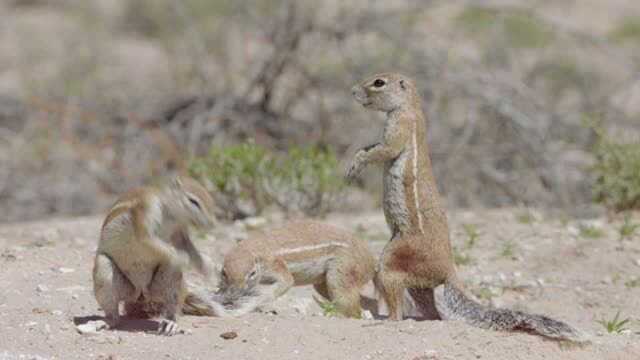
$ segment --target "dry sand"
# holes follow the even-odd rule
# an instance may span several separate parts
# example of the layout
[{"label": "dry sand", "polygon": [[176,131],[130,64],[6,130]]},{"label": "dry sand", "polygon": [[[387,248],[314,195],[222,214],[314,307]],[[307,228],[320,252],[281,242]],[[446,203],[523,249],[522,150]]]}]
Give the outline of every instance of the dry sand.
[{"label": "dry sand", "polygon": [[[153,335],[155,323],[149,320],[128,320],[124,329],[81,335],[75,326],[103,315],[92,296],[91,268],[101,219],[95,217],[0,226],[0,359],[282,359],[640,359],[640,236],[624,241],[617,239],[622,220],[564,221],[509,208],[509,210],[450,213],[452,237],[466,264],[458,266],[468,289],[486,303],[547,314],[568,322],[593,336],[590,345],[570,346],[525,334],[496,332],[473,328],[459,322],[405,320],[400,322],[373,320],[349,320],[325,317],[311,297],[312,291],[309,287],[295,288],[264,311],[235,319],[225,319],[182,316],[178,323],[187,333],[171,337]],[[388,236],[383,217],[378,212],[369,214],[343,214],[330,216],[326,221],[356,230],[369,239],[372,249],[380,251]],[[216,231],[217,241],[200,241],[200,247],[213,256],[222,253],[232,245],[230,238],[244,236],[244,223],[222,227]],[[632,318],[621,334],[608,334],[596,320],[612,318],[618,310],[621,318]],[[471,244],[463,225],[474,224],[480,236]],[[603,236],[590,238],[580,225],[602,230]],[[234,331],[238,337],[225,340],[220,334]]]}]

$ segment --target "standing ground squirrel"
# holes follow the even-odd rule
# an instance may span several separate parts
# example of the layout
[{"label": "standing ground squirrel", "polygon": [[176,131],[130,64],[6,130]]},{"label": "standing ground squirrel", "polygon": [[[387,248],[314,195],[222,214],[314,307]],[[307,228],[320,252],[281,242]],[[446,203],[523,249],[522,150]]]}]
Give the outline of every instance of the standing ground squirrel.
[{"label": "standing ground squirrel", "polygon": [[383,207],[386,220],[392,235],[381,256],[374,281],[377,289],[382,295],[389,308],[389,318],[393,320],[403,319],[403,294],[405,289],[409,289],[409,293],[426,313],[435,310],[442,319],[458,319],[479,327],[500,330],[518,330],[536,333],[550,338],[580,340],[581,336],[576,330],[564,323],[539,315],[533,315],[506,309],[488,309],[468,298],[457,281],[446,215],[440,201],[440,197],[433,174],[427,142],[427,125],[416,86],[412,80],[400,74],[386,73],[373,76],[352,88],[354,98],[366,108],[387,113],[382,141],[358,150],[347,172],[347,179],[354,179],[366,165],[373,163],[383,163]]},{"label": "standing ground squirrel", "polygon": [[212,214],[214,204],[210,194],[198,183],[189,177],[175,177],[171,182],[159,187],[144,187],[132,190],[121,196],[111,208],[102,226],[93,272],[94,292],[98,303],[105,312],[107,322],[113,329],[120,320],[119,303],[123,301],[128,312],[144,307],[145,303],[159,304],[161,320],[158,333],[168,335],[177,333],[176,317],[186,292],[183,277],[183,270],[190,263],[205,276],[209,274],[209,266],[189,238],[187,226],[191,225],[200,228],[209,228],[215,220]]},{"label": "standing ground squirrel", "polygon": [[316,221],[303,220],[292,222],[242,241],[225,256],[224,261],[220,297],[226,302],[240,307],[220,315],[219,308],[209,310],[208,301],[200,296],[190,293],[185,302],[184,313],[193,315],[236,316],[252,311],[256,308],[278,298],[293,286],[313,284],[317,292],[326,299],[334,304],[338,313],[350,317],[361,317],[360,290],[373,278],[375,261],[366,242],[341,229]]}]

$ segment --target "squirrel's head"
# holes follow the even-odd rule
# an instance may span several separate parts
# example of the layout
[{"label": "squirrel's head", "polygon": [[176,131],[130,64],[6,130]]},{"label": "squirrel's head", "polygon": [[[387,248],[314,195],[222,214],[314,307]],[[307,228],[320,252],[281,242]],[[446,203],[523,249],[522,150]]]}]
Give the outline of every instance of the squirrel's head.
[{"label": "squirrel's head", "polygon": [[246,257],[242,256],[236,257],[230,254],[225,258],[220,278],[220,292],[224,297],[227,302],[233,302],[244,296],[251,296],[256,291],[256,287],[261,281],[264,267],[261,259],[255,258],[251,261],[247,261]]},{"label": "squirrel's head", "polygon": [[366,108],[378,111],[390,112],[407,105],[414,105],[413,102],[417,95],[416,87],[411,79],[403,75],[395,73],[381,73],[368,78],[352,88],[352,94],[357,101]]},{"label": "squirrel's head", "polygon": [[208,191],[202,185],[192,178],[184,176],[176,176],[170,181],[169,188],[170,195],[172,198],[171,204],[176,216],[182,220],[198,228],[208,228],[214,225],[216,220],[214,213],[215,206],[214,201]]}]

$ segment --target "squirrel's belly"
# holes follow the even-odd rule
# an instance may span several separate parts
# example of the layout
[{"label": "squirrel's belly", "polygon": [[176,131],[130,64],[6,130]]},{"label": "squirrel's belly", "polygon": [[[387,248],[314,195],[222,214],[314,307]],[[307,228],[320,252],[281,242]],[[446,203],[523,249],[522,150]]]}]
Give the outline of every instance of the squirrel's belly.
[{"label": "squirrel's belly", "polygon": [[331,255],[300,261],[291,261],[287,262],[287,267],[294,279],[295,285],[297,286],[317,283],[323,281],[327,268],[327,262],[334,257]]},{"label": "squirrel's belly", "polygon": [[407,196],[404,183],[405,173],[408,169],[410,156],[409,152],[405,151],[397,158],[393,161],[385,175],[383,182],[383,209],[388,224],[391,228],[392,232],[401,231],[410,227],[410,216],[409,209],[407,205]]}]

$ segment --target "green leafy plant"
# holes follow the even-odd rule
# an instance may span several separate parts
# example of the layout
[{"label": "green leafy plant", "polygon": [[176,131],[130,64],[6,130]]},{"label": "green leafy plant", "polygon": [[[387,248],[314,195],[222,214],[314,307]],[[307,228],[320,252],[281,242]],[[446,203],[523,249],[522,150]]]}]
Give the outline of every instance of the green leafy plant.
[{"label": "green leafy plant", "polygon": [[521,224],[532,224],[535,220],[535,218],[533,214],[529,211],[524,211],[516,215],[516,221]]},{"label": "green leafy plant", "polygon": [[624,285],[628,288],[633,288],[640,287],[640,278],[635,278],[625,282]]},{"label": "green leafy plant", "polygon": [[456,265],[465,266],[463,265],[468,265],[473,263],[473,260],[469,254],[462,252],[456,248],[454,247],[453,251],[454,261]]},{"label": "green leafy plant", "polygon": [[610,38],[618,42],[634,42],[640,45],[640,17],[637,16],[633,17],[628,17],[622,20],[618,26],[610,33]]},{"label": "green leafy plant", "polygon": [[634,142],[624,143],[613,141],[604,130],[596,126],[594,129],[598,137],[598,141],[594,149],[596,163],[592,170],[596,177],[596,181],[593,188],[596,201],[602,203],[606,206],[617,211],[622,211],[632,209],[640,209],[640,143]]},{"label": "green leafy plant", "polygon": [[607,320],[603,318],[601,320],[597,320],[597,323],[601,324],[605,329],[609,333],[620,333],[625,330],[626,330],[625,326],[630,322],[630,318],[620,319],[620,311],[618,311],[613,319]]},{"label": "green leafy plant", "polygon": [[496,295],[494,293],[490,288],[486,287],[481,287],[483,288],[475,289],[474,293],[479,299],[489,301]]},{"label": "green leafy plant", "polygon": [[515,244],[511,241],[508,241],[503,244],[500,254],[501,257],[506,258],[513,259],[515,256],[515,252],[516,248]]},{"label": "green leafy plant", "polygon": [[600,238],[604,236],[604,232],[601,228],[591,225],[582,225],[579,227],[580,235],[581,237],[586,238],[593,239]]},{"label": "green leafy plant", "polygon": [[471,249],[475,245],[478,238],[479,238],[480,234],[476,225],[474,224],[463,224],[462,226],[467,236],[467,240],[465,244],[466,249]]},{"label": "green leafy plant", "polygon": [[624,218],[624,222],[623,223],[619,229],[619,232],[620,240],[629,239],[633,237],[634,236],[637,229],[640,228],[640,224],[632,222],[630,214],[626,214]]},{"label": "green leafy plant", "polygon": [[324,316],[329,317],[337,317],[339,313],[338,312],[335,303],[327,300],[322,300],[317,297],[314,295],[313,297],[316,302],[320,307],[322,311]]},{"label": "green leafy plant", "polygon": [[193,159],[190,164],[190,171],[193,176],[201,179],[212,188],[212,192],[220,197],[221,207],[234,215],[255,214],[262,212],[266,206],[274,204],[286,211],[299,211],[309,215],[316,215],[326,212],[344,186],[335,155],[331,152],[315,147],[291,147],[287,153],[276,153],[250,142],[242,144],[223,147],[213,146],[206,156]]}]

